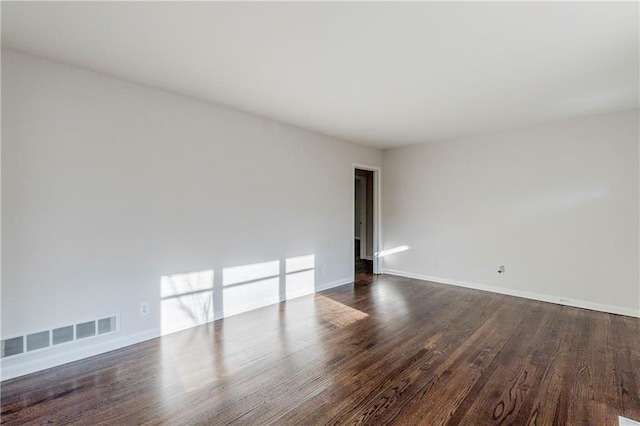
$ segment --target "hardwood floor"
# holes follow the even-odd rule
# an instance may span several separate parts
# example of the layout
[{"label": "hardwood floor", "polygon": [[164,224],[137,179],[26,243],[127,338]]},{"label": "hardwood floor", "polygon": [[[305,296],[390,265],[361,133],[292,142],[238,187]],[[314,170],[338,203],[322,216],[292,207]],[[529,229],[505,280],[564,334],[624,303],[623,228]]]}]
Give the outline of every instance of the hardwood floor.
[{"label": "hardwood floor", "polygon": [[618,414],[640,421],[640,319],[619,316],[391,276],[367,277],[357,283],[242,314],[179,333],[2,383],[2,424],[251,424],[411,424],[616,425]]}]

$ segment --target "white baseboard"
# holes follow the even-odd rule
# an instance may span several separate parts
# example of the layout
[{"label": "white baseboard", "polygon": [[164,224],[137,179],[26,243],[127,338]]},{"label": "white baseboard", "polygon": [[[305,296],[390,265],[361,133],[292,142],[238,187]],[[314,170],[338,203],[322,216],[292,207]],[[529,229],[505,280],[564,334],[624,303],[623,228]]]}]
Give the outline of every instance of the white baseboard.
[{"label": "white baseboard", "polygon": [[348,278],[344,278],[327,283],[316,286],[316,292],[327,290],[332,288],[337,287],[344,285],[350,284],[354,282],[354,277],[346,277]]},{"label": "white baseboard", "polygon": [[520,290],[506,288],[489,285],[430,276],[403,271],[388,269],[384,269],[382,273],[438,283],[479,290],[540,301],[574,307],[609,313],[633,317],[640,318],[640,310],[612,305],[601,304],[587,301],[571,299],[550,295]]},{"label": "white baseboard", "polygon": [[635,421],[621,416],[619,416],[619,426],[640,426],[640,422]]},{"label": "white baseboard", "polygon": [[160,329],[153,329],[113,339],[101,341],[96,340],[96,343],[86,346],[70,349],[70,345],[66,345],[63,351],[50,353],[45,356],[40,356],[30,359],[23,357],[12,359],[3,359],[0,363],[0,380],[5,380],[43,370],[75,361],[138,343],[155,338],[160,336]]}]

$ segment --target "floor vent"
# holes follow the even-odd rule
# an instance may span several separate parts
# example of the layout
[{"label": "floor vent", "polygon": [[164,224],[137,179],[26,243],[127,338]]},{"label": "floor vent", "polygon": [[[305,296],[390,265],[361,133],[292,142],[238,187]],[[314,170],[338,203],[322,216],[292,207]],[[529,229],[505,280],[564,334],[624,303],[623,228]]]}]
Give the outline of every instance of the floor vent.
[{"label": "floor vent", "polygon": [[96,321],[92,321],[88,322],[81,323],[76,325],[76,339],[80,339],[94,336],[96,333]]},{"label": "floor vent", "polygon": [[53,335],[52,340],[52,344],[55,345],[64,343],[69,342],[74,340],[74,326],[67,326],[65,327],[57,328],[52,330]]},{"label": "floor vent", "polygon": [[22,336],[12,338],[3,340],[2,341],[1,348],[2,352],[1,354],[3,358],[7,356],[17,355],[24,352],[24,337]]},{"label": "floor vent", "polygon": [[107,317],[109,318],[105,318],[98,320],[98,334],[103,334],[113,332],[116,330],[116,318],[114,317]]},{"label": "floor vent", "polygon": [[64,344],[79,340],[112,333],[119,331],[119,314],[114,314],[92,320],[38,332],[7,338],[0,340],[0,358],[6,358],[49,348],[53,346]]},{"label": "floor vent", "polygon": [[27,335],[26,341],[27,345],[27,352],[28,352],[48,347],[50,344],[50,331],[43,331],[45,332],[40,332]]}]

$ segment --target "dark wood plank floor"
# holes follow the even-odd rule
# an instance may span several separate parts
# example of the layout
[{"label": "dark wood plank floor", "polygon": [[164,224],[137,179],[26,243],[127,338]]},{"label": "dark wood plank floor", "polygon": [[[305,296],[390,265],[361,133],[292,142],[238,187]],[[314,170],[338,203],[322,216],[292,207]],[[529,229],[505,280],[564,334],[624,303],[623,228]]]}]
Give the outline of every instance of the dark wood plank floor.
[{"label": "dark wood plank floor", "polygon": [[417,424],[616,425],[618,414],[640,421],[640,320],[391,276],[382,276],[228,318],[203,326],[35,374],[2,383],[2,422],[9,424],[200,424]]}]

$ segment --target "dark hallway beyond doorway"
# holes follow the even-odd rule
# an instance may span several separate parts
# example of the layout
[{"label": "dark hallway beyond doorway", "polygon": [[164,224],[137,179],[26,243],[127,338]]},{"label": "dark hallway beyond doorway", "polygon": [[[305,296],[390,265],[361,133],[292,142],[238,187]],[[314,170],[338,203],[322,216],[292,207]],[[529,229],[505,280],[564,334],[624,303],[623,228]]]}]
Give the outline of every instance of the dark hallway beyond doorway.
[{"label": "dark hallway beyond doorway", "polygon": [[356,249],[354,255],[355,258],[356,282],[358,278],[358,275],[367,274],[373,274],[373,260],[361,259],[360,256],[360,240],[356,240],[354,245]]}]

